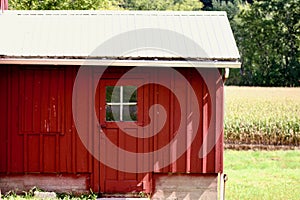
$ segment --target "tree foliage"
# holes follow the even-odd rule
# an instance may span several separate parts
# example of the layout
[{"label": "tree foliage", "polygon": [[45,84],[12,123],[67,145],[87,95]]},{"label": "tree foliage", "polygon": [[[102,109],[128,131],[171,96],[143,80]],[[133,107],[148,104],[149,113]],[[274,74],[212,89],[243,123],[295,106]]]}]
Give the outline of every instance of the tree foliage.
[{"label": "tree foliage", "polygon": [[[229,5],[233,5],[238,1],[236,0],[201,0],[201,1],[204,5],[204,10],[219,10],[221,8],[222,10],[225,9],[227,10],[226,6]],[[252,4],[253,2],[253,0],[239,0],[239,2],[243,3],[247,3],[245,2]]]},{"label": "tree foliage", "polygon": [[142,10],[177,10],[196,11],[202,9],[203,5],[200,1],[196,0],[151,0],[153,1],[145,0],[41,0],[10,0],[9,5],[10,9],[17,10],[85,10],[108,9],[110,10],[113,9]]},{"label": "tree foliage", "polygon": [[119,1],[117,0],[10,0],[9,3],[9,9],[16,10],[87,10],[106,9],[118,9],[119,7],[118,8]]},{"label": "tree foliage", "polygon": [[257,1],[249,7],[244,8],[238,16],[239,20],[237,24],[235,35],[239,46],[243,64],[242,73],[241,84],[251,85],[274,86],[299,86],[300,74],[300,57],[299,52],[300,48],[299,43],[300,37],[300,4],[298,0],[269,0],[267,1]]},{"label": "tree foliage", "polygon": [[227,1],[222,1],[212,0],[212,10],[219,11],[226,11],[227,15],[228,18],[231,23],[232,26],[235,22],[234,18],[238,15],[239,11],[239,9],[240,1],[238,0]]},{"label": "tree foliage", "polygon": [[300,57],[299,53],[300,49],[300,2],[297,0],[268,0],[256,1],[251,4],[246,3],[240,0],[235,0],[228,2],[221,2],[213,0],[213,10],[226,10],[229,19],[241,54],[242,70],[232,70],[228,84],[248,85],[257,86],[300,86]]},{"label": "tree foliage", "polygon": [[196,0],[151,0],[153,1],[145,0],[124,0],[124,3],[122,7],[125,9],[132,10],[187,10],[185,11],[200,10],[203,6],[203,5],[200,1]]}]

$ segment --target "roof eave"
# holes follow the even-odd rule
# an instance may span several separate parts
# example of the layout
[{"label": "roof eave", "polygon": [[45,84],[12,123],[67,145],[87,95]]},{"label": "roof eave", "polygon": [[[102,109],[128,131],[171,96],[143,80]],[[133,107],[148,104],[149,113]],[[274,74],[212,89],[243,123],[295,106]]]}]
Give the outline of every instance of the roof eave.
[{"label": "roof eave", "polygon": [[41,59],[31,58],[33,59],[25,58],[0,58],[0,65],[10,65],[14,64],[19,65],[62,65],[97,66],[127,66],[150,67],[184,67],[207,68],[240,68],[241,64],[238,60],[234,61],[235,60],[227,61],[217,61],[219,60],[211,61],[207,61],[203,60],[199,61],[195,60],[196,61],[180,60],[130,60],[108,59],[45,59]]}]

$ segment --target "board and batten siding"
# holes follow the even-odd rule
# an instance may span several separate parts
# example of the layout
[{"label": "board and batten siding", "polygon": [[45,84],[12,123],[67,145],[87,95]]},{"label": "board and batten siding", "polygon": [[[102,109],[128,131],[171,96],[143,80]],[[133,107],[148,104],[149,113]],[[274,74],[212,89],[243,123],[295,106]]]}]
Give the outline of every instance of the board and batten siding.
[{"label": "board and batten siding", "polygon": [[[2,65],[0,69],[0,111],[0,185],[4,191],[10,187],[6,178],[27,176],[32,177],[70,177],[70,184],[61,183],[66,187],[76,186],[75,182],[80,179],[81,183],[86,183],[77,189],[87,190],[91,187],[94,192],[119,192],[140,191],[151,192],[153,188],[153,173],[164,174],[173,173],[215,174],[223,171],[223,129],[221,136],[212,150],[205,158],[198,158],[199,149],[202,145],[204,135],[211,118],[211,103],[207,88],[201,76],[192,68],[176,68],[191,84],[199,102],[200,122],[197,134],[190,148],[175,162],[161,169],[155,169],[148,173],[126,173],[109,168],[97,160],[86,150],[77,133],[72,114],[72,92],[74,83],[78,70],[78,66],[48,66]],[[160,133],[150,138],[140,139],[129,137],[114,129],[109,130],[116,141],[126,149],[129,143],[132,149],[139,151],[152,151],[163,147],[176,133],[181,116],[185,117],[190,114],[190,93],[185,84],[177,80],[174,74],[164,73],[164,68],[141,68],[140,73],[148,73],[153,80],[163,79],[168,81],[171,88],[180,88],[181,92],[185,93],[186,99],[182,100],[180,105],[170,90],[162,86],[151,84],[143,86],[143,114],[146,125],[149,121],[149,107],[154,104],[160,104],[165,108],[168,117],[165,125]],[[216,89],[216,119],[213,126],[219,123],[223,124],[223,84],[219,84]],[[102,79],[117,79],[131,68],[125,67],[114,67],[107,70]],[[183,106],[184,113],[180,113],[180,106]],[[124,183],[116,187],[118,181]],[[98,98],[96,94],[95,100],[97,105]],[[95,112],[100,112],[97,107]],[[87,117],[92,113],[86,113]]]}]

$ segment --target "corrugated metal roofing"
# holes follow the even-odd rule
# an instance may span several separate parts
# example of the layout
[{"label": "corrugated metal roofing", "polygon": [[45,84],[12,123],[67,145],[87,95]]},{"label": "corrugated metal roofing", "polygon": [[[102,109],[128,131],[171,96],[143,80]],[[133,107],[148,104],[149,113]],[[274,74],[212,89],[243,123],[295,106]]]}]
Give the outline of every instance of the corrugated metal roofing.
[{"label": "corrugated metal roofing", "polygon": [[84,57],[131,58],[191,58],[207,60],[227,60],[234,61],[239,59],[239,53],[225,12],[207,12],[203,11],[199,12],[153,11],[6,11],[0,15],[0,24],[1,28],[0,35],[1,40],[0,53],[2,57],[70,57],[74,58]]}]

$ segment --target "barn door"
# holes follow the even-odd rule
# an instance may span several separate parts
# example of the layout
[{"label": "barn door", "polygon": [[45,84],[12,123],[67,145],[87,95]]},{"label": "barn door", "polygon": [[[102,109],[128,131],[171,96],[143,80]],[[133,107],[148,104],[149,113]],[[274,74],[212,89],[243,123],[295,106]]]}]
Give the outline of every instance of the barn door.
[{"label": "barn door", "polygon": [[[127,151],[134,152],[142,152],[144,147],[143,140],[133,136],[141,133],[138,132],[143,130],[138,127],[143,125],[144,121],[143,109],[146,102],[144,96],[145,94],[144,87],[139,87],[136,84],[142,80],[136,79],[128,79],[120,81],[117,79],[109,78],[111,79],[100,79],[100,87],[98,87],[99,109],[99,121],[101,129],[114,145]],[[146,185],[150,185],[145,182],[145,174],[138,173],[138,165],[137,168],[137,173],[129,173],[100,164],[100,178],[101,192],[109,193],[122,192],[120,193],[129,192],[136,192],[143,191]],[[125,156],[122,153],[112,154],[108,146],[105,155],[111,159],[115,159],[119,167],[126,165],[126,163],[122,163],[121,158]],[[127,162],[132,162],[128,160]]]}]

